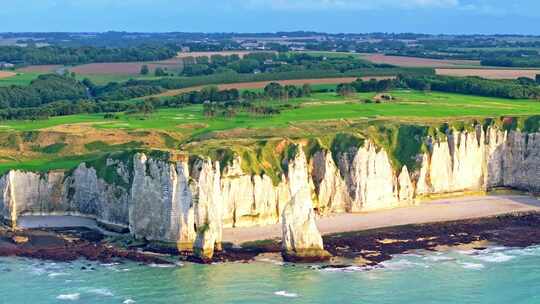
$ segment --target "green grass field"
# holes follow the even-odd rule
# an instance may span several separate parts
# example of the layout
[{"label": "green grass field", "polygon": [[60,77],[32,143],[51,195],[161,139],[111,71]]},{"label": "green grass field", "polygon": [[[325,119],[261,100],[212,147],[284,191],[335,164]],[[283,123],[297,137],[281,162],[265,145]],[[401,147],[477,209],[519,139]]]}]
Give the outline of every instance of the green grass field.
[{"label": "green grass field", "polygon": [[[316,134],[325,134],[325,123],[350,125],[354,122],[383,123],[387,120],[389,125],[403,121],[411,121],[425,123],[440,123],[444,121],[505,116],[524,116],[540,114],[540,102],[531,100],[512,100],[445,93],[409,91],[400,90],[389,93],[397,100],[386,103],[365,103],[365,99],[372,99],[375,93],[360,93],[347,98],[340,97],[333,92],[314,94],[310,97],[289,100],[290,109],[281,111],[281,114],[268,117],[254,117],[246,113],[242,113],[232,118],[207,118],[203,116],[202,105],[191,105],[183,108],[161,109],[148,116],[119,113],[117,119],[104,119],[102,114],[93,114],[62,116],[40,121],[6,121],[0,123],[0,132],[41,130],[56,126],[84,123],[102,131],[123,129],[127,131],[140,130],[153,130],[174,132],[182,138],[195,141],[207,138],[220,138],[217,133],[207,134],[214,131],[224,131],[236,129],[243,129],[237,136],[236,132],[224,134],[224,138],[237,139],[264,136],[273,137],[304,136],[299,133],[311,135]],[[112,146],[102,143],[103,147],[97,146],[95,142],[85,147],[93,147],[84,154],[69,156],[42,151],[51,145],[41,149],[41,154],[33,156],[17,155],[0,158],[0,174],[10,169],[28,170],[41,172],[56,169],[70,169],[87,160],[92,160],[109,151]],[[270,103],[280,103],[276,101],[263,101]]]},{"label": "green grass field", "polygon": [[163,77],[156,77],[152,75],[144,76],[140,75],[128,74],[82,74],[84,75],[77,74],[76,77],[78,80],[82,80],[88,77],[93,82],[98,85],[105,85],[111,82],[123,82],[127,81],[131,79],[142,80],[155,80]]},{"label": "green grass field", "polygon": [[531,100],[514,100],[454,94],[430,92],[404,91],[396,91],[389,93],[397,99],[392,102],[380,104],[362,102],[373,97],[375,93],[361,93],[345,99],[332,92],[314,94],[310,97],[289,100],[289,103],[298,107],[282,111],[279,115],[264,118],[241,114],[233,118],[204,118],[201,105],[191,105],[183,108],[167,109],[160,109],[155,113],[148,116],[119,114],[119,119],[104,120],[102,114],[93,114],[62,116],[40,121],[8,121],[0,123],[0,130],[19,130],[24,131],[41,129],[65,124],[88,123],[97,128],[114,129],[157,129],[173,131],[202,133],[210,131],[234,129],[239,128],[255,128],[284,127],[298,122],[347,119],[351,120],[396,118],[426,120],[446,118],[477,117],[495,117],[507,115],[515,116],[540,114],[540,102]]},{"label": "green grass field", "polygon": [[41,73],[25,72],[18,72],[17,75],[10,77],[0,79],[0,87],[4,86],[19,85],[27,85],[33,80],[38,77]]}]

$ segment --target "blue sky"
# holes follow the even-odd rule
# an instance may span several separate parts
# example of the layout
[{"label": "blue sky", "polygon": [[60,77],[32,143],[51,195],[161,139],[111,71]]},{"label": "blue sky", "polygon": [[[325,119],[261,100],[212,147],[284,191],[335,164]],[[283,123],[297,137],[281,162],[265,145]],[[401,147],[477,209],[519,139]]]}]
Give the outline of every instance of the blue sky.
[{"label": "blue sky", "polygon": [[436,33],[499,33],[540,34],[540,0],[273,0],[0,0],[0,32],[13,31],[99,31],[116,30],[154,32],[174,31],[195,32],[264,32],[302,30],[333,32],[409,32]]}]

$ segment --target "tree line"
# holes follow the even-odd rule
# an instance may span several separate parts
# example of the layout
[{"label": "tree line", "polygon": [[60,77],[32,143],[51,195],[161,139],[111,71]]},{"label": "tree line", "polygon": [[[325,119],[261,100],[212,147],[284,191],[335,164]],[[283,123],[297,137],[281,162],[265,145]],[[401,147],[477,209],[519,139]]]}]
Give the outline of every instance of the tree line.
[{"label": "tree line", "polygon": [[52,46],[40,47],[30,46],[26,47],[12,46],[0,46],[0,61],[10,62],[19,65],[33,65],[54,64],[71,65],[100,62],[121,62],[144,61],[152,61],[168,59],[176,56],[178,51],[178,47],[174,45],[143,45],[135,47],[114,48],[87,46],[73,47],[66,47]]},{"label": "tree line", "polygon": [[235,55],[226,56],[220,55],[214,55],[210,57],[189,57],[184,59],[184,68],[181,74],[183,76],[196,76],[217,74],[227,72],[235,72],[240,74],[263,73],[276,73],[309,70],[332,70],[344,73],[344,72],[358,69],[381,68],[389,68],[393,66],[382,64],[374,64],[354,56],[333,56],[313,55],[305,53],[284,53],[259,52],[248,54],[242,57]]},{"label": "tree line", "polygon": [[492,80],[475,77],[428,76],[418,76],[400,75],[394,79],[364,81],[359,79],[351,83],[345,83],[338,85],[337,92],[339,95],[346,96],[356,92],[383,92],[388,90],[400,88],[427,91],[431,90],[444,92],[493,97],[516,99],[540,99],[540,77],[535,80],[522,78],[515,80]]}]

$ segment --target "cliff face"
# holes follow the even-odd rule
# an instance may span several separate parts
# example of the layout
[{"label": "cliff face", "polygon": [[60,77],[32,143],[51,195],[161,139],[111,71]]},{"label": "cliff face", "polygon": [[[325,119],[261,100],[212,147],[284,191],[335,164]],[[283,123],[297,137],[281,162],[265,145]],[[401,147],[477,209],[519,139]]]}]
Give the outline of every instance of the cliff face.
[{"label": "cliff face", "polygon": [[413,168],[394,168],[389,153],[369,140],[359,147],[334,155],[330,151],[322,150],[314,152],[308,160],[302,149],[296,149],[295,155],[283,163],[284,171],[278,182],[264,174],[250,174],[242,170],[242,158],[236,158],[222,169],[219,162],[206,159],[191,162],[180,160],[174,161],[139,153],[127,159],[108,159],[98,168],[91,164],[82,164],[71,172],[32,173],[12,170],[0,178],[0,214],[6,221],[15,225],[20,214],[70,214],[88,216],[112,227],[127,229],[136,237],[177,244],[180,250],[194,251],[201,258],[211,258],[215,249],[220,249],[223,227],[246,227],[282,223],[284,236],[284,251],[289,252],[300,252],[304,249],[322,249],[322,241],[314,223],[315,216],[339,212],[353,212],[391,208],[410,205],[425,195],[466,191],[480,191],[492,187],[503,186],[535,191],[540,189],[540,133],[529,134],[513,131],[508,133],[490,128],[486,131],[480,128],[470,132],[451,132],[444,141],[430,140],[427,145],[430,151],[416,156],[417,166]]}]

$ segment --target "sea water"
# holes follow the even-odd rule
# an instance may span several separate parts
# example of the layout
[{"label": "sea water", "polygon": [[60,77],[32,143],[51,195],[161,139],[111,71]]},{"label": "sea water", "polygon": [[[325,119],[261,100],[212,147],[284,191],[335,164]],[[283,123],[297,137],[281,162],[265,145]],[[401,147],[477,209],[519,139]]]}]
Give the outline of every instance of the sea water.
[{"label": "sea water", "polygon": [[230,263],[210,265],[180,264],[173,267],[160,265],[141,265],[136,263],[104,264],[82,260],[70,263],[57,263],[21,258],[0,258],[0,303],[208,303],[502,303],[540,303],[540,247],[521,249],[493,247],[486,250],[451,250],[447,252],[427,252],[419,251],[413,254],[399,255],[377,267],[368,268],[352,267],[341,269],[322,269],[318,266],[285,264],[270,259],[251,263]]}]

